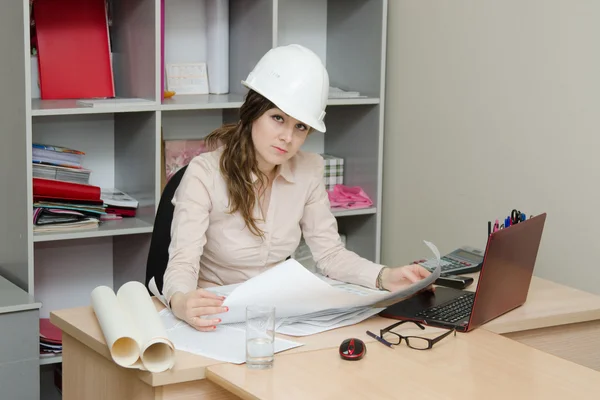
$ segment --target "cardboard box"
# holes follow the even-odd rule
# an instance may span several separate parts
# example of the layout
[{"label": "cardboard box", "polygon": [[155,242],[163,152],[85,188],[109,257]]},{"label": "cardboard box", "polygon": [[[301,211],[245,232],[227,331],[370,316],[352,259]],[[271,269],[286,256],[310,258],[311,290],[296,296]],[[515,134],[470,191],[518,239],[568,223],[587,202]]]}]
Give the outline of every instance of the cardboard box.
[{"label": "cardboard box", "polygon": [[331,191],[336,184],[343,184],[344,159],[333,155],[325,154],[321,154],[325,162],[324,179],[325,186],[327,191]]}]

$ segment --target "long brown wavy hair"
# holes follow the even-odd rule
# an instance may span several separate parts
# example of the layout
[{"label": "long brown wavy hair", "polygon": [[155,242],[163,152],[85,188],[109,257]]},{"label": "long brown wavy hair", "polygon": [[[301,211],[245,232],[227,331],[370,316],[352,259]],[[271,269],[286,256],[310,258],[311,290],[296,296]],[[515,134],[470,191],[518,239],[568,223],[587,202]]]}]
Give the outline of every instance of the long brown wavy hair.
[{"label": "long brown wavy hair", "polygon": [[[210,133],[204,140],[209,149],[215,149],[220,146],[224,146],[224,150],[220,159],[220,170],[226,181],[229,197],[229,213],[240,212],[249,230],[256,236],[264,237],[262,230],[258,228],[256,220],[253,216],[253,211],[257,201],[266,188],[267,176],[259,170],[252,138],[252,124],[268,110],[276,107],[271,101],[251,89],[247,94],[244,102],[240,109],[240,120],[235,124],[226,124]],[[261,192],[256,193],[252,178],[252,172],[258,177],[260,183],[259,188]]]}]

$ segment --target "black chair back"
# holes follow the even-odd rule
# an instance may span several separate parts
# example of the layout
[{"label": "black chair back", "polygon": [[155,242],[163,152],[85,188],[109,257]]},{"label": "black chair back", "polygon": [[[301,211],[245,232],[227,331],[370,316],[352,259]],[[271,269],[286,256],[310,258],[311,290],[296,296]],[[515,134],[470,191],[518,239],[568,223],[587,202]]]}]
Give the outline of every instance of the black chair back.
[{"label": "black chair back", "polygon": [[163,278],[169,259],[169,247],[171,240],[171,225],[174,211],[174,207],[171,201],[180,182],[187,168],[187,165],[176,172],[170,179],[163,190],[155,218],[151,241],[147,262],[145,283],[147,288],[152,277],[154,277],[158,289],[162,295],[163,283]]}]

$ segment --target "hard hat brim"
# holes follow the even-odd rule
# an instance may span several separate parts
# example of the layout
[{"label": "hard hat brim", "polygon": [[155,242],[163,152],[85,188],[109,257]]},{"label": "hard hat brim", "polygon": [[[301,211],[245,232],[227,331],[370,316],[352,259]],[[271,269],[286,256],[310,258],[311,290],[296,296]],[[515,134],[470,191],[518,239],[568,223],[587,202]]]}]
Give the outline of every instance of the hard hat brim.
[{"label": "hard hat brim", "polygon": [[273,99],[261,92],[261,90],[257,88],[253,85],[244,80],[240,82],[246,87],[258,93],[262,96],[266,98],[274,104],[278,108],[284,112],[288,115],[309,126],[317,131],[325,133],[326,131],[326,127],[323,121],[314,119],[307,118],[303,118],[295,113],[294,114],[293,110],[286,109],[285,105],[277,101],[277,99]]}]

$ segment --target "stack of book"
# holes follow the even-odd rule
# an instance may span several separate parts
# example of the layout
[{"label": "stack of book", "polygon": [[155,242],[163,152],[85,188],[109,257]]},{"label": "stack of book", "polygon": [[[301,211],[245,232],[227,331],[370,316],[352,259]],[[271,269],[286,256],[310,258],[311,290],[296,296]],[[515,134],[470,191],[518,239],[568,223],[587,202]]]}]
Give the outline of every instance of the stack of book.
[{"label": "stack of book", "polygon": [[89,185],[90,173],[92,171],[82,168],[85,152],[65,147],[34,143],[32,147],[33,205],[33,216],[34,232],[46,232],[61,231],[67,229],[93,228],[99,225],[100,217],[106,213],[100,195],[99,187]]},{"label": "stack of book", "polygon": [[135,217],[138,206],[138,201],[129,195],[117,189],[102,189],[98,186],[40,178],[33,178],[33,216],[34,232],[54,232],[67,230],[96,228],[103,221]]},{"label": "stack of book", "polygon": [[102,189],[98,186],[89,184],[90,178],[90,170],[83,168],[83,159],[85,155],[83,151],[57,146],[35,143],[32,150],[33,172],[33,216],[34,232],[53,232],[78,229],[88,229],[98,227],[101,221],[107,220],[120,219],[124,217],[135,217],[138,206],[138,202],[126,193],[116,189]]},{"label": "stack of book", "polygon": [[62,355],[62,341],[61,330],[51,323],[48,318],[41,318],[39,323],[40,341],[40,358],[44,358]]},{"label": "stack of book", "polygon": [[89,229],[99,225],[101,217],[107,214],[100,196],[101,191],[98,186],[40,178],[33,178],[33,216],[34,232],[50,232],[77,229]]},{"label": "stack of book", "polygon": [[82,167],[84,155],[86,154],[82,151],[59,146],[54,146],[38,143],[34,143],[32,147],[32,173],[33,177],[38,178],[52,179],[69,182],[88,184],[91,171]]}]

